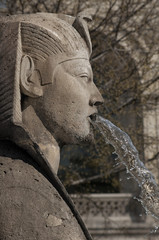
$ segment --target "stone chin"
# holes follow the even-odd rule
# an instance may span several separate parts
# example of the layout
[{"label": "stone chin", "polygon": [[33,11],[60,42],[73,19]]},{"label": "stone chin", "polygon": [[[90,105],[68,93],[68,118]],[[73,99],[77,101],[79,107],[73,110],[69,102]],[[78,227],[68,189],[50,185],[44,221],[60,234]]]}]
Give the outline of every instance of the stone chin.
[{"label": "stone chin", "polygon": [[85,136],[81,136],[75,135],[73,140],[72,143],[69,144],[85,145],[88,145],[89,143],[89,145],[94,143],[94,134],[92,129],[89,134]]},{"label": "stone chin", "polygon": [[52,132],[53,135],[56,140],[60,146],[68,145],[70,144],[77,145],[81,145],[94,144],[94,136],[93,127],[91,124],[89,127],[89,131],[85,131],[89,133],[85,134],[81,134],[81,132],[69,131],[69,130],[59,126],[57,123],[56,126],[55,131]]},{"label": "stone chin", "polygon": [[69,135],[68,133],[69,137],[69,138],[66,139],[66,142],[64,138],[60,141],[60,145],[66,145],[70,144],[79,145],[89,145],[94,143],[94,136],[93,131],[88,134],[89,135],[84,136],[80,136],[76,134],[71,134]]}]

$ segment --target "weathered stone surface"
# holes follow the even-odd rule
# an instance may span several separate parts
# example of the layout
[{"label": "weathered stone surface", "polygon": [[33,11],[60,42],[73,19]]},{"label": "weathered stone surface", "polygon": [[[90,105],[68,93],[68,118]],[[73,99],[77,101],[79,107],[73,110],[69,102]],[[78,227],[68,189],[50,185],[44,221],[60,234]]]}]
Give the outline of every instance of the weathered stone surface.
[{"label": "weathered stone surface", "polygon": [[66,191],[56,175],[59,166],[60,154],[59,148],[64,144],[79,144],[93,141],[93,132],[90,123],[90,116],[97,112],[97,106],[103,102],[102,97],[94,83],[92,71],[89,59],[92,49],[91,42],[86,21],[91,19],[83,14],[79,14],[76,19],[65,15],[48,14],[21,15],[5,17],[0,18],[0,86],[0,139],[8,139],[17,144],[20,148],[10,142],[1,141],[0,147],[0,239],[15,240],[25,239],[32,240],[36,239],[39,240],[45,239],[52,240],[90,240],[91,238],[87,230]]},{"label": "weathered stone surface", "polygon": [[[36,163],[34,164],[31,158],[17,147],[14,145],[8,142],[6,147],[3,143],[3,154],[0,155],[7,155],[0,158],[0,227],[0,240],[8,239],[17,240],[26,239],[31,240],[35,239],[42,240],[46,239],[51,240],[51,239],[62,240],[82,240],[86,239],[76,219],[57,191],[47,179],[44,174]],[[10,154],[6,154],[9,149]],[[17,151],[17,155],[13,153]]]}]

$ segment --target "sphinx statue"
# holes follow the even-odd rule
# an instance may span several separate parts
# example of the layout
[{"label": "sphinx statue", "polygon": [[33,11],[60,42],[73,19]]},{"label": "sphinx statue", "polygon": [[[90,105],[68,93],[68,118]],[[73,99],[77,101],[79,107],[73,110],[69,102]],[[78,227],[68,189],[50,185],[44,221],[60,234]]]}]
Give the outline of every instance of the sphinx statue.
[{"label": "sphinx statue", "polygon": [[91,19],[82,12],[75,18],[68,15],[39,13],[37,14],[8,16],[0,18],[0,227],[0,239],[15,240],[79,240],[92,239],[64,187],[57,176],[60,159],[60,148],[66,144],[76,144],[91,143],[94,138],[90,120],[97,111],[97,106],[102,103],[103,99],[93,81],[93,75],[89,60],[92,49],[87,23]]}]

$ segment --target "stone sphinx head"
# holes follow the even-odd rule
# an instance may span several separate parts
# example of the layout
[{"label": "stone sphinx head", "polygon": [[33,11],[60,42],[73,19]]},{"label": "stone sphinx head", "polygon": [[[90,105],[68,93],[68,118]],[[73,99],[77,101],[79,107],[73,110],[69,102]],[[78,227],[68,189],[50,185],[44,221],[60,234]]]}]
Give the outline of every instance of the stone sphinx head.
[{"label": "stone sphinx head", "polygon": [[29,112],[24,114],[25,110],[30,106],[33,108],[37,116],[46,128],[56,140],[59,144],[76,144],[87,141],[92,141],[93,136],[90,124],[90,116],[97,112],[97,105],[101,104],[103,100],[93,81],[93,75],[89,60],[91,53],[91,43],[85,16],[80,15],[76,18],[63,15],[47,14],[35,14],[33,15],[23,15],[7,17],[0,19],[0,60],[0,73],[1,71],[0,82],[1,86],[0,91],[0,127],[2,137],[7,137],[14,132],[14,126],[19,126],[34,116],[29,116]]}]

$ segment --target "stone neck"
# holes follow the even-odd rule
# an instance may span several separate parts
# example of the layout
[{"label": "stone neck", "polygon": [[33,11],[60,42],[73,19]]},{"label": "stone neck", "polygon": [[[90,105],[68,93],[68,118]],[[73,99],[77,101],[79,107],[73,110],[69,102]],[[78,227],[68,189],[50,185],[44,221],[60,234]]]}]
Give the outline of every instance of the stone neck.
[{"label": "stone neck", "polygon": [[[44,174],[66,203],[71,210],[73,215],[77,220],[82,229],[85,236],[87,240],[92,240],[92,239],[87,229],[73,203],[67,192],[64,187],[55,173],[57,173],[60,157],[60,151],[59,147],[57,143],[53,137],[46,129],[36,114],[33,108],[30,106],[23,111],[23,123],[14,123],[13,129],[11,129],[12,141],[15,143],[9,143],[9,141],[3,141],[0,144],[0,155],[15,158],[19,158],[24,160],[26,159],[28,164],[28,157],[25,152],[29,153],[31,157],[31,162],[35,161],[38,165]],[[21,147],[22,148],[26,151],[22,151]],[[20,148],[16,147],[17,144]]]},{"label": "stone neck", "polygon": [[36,114],[32,106],[29,106],[24,110],[22,114],[23,120],[22,119],[23,124],[17,128],[14,137],[13,141],[19,146],[26,150],[35,160],[37,162],[43,167],[45,168],[46,166],[42,166],[47,164],[47,169],[48,168],[55,173],[57,173],[59,165],[60,159],[60,149],[55,139],[45,127]]}]

